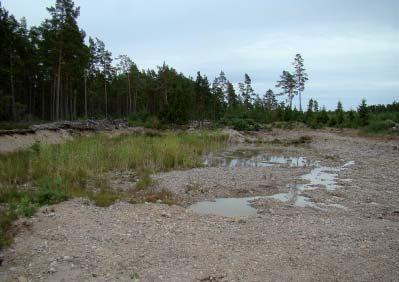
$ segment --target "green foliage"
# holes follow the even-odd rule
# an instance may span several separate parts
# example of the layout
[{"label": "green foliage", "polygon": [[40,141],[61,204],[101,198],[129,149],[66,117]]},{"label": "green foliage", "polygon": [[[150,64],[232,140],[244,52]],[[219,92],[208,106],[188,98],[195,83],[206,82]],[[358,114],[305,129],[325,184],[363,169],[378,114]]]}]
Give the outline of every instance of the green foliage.
[{"label": "green foliage", "polygon": [[11,203],[10,206],[10,211],[12,211],[15,215],[19,217],[22,216],[29,217],[33,216],[36,212],[40,205],[40,204],[33,201],[35,200],[27,196],[23,196],[20,201],[16,203]]},{"label": "green foliage", "polygon": [[[143,202],[161,202],[167,204],[175,204],[176,200],[171,192],[164,190],[158,191],[151,188],[152,180],[150,176],[152,172],[176,169],[197,167],[202,165],[201,157],[204,153],[222,147],[228,137],[217,132],[202,131],[195,133],[173,133],[161,135],[125,135],[112,138],[101,134],[91,137],[78,138],[59,145],[42,145],[36,144],[29,149],[9,154],[0,154],[0,219],[0,248],[10,243],[12,236],[10,229],[12,221],[22,216],[32,216],[40,206],[56,204],[75,196],[86,197],[94,201],[97,206],[106,207],[121,199],[136,203]],[[139,180],[136,191],[132,194],[113,190],[108,186],[105,180],[98,177],[113,170],[121,171],[134,170],[139,172]],[[33,187],[29,190],[23,190],[18,185],[29,182]],[[94,189],[90,189],[89,183],[94,182]]]},{"label": "green foliage", "polygon": [[321,111],[317,116],[316,119],[317,123],[325,125],[328,124],[329,120],[329,117],[327,112],[325,108],[323,107]]},{"label": "green foliage", "polygon": [[67,193],[61,188],[62,186],[62,181],[60,178],[56,179],[45,179],[47,178],[43,179],[38,192],[37,195],[37,202],[41,205],[50,205],[58,203],[67,200],[69,197]]},{"label": "green foliage", "polygon": [[367,101],[363,99],[360,106],[358,108],[358,112],[359,122],[360,126],[364,126],[368,125],[369,121],[369,113],[368,108],[366,102]]},{"label": "green foliage", "polygon": [[341,102],[338,102],[337,108],[335,112],[336,116],[336,125],[341,126],[344,124],[345,119],[344,114],[343,107]]},{"label": "green foliage", "polygon": [[367,126],[363,128],[363,132],[367,133],[380,134],[382,133],[385,134],[389,133],[394,134],[399,134],[399,132],[396,132],[392,130],[396,125],[396,123],[394,121],[390,120],[372,120]]},{"label": "green foliage", "polygon": [[229,126],[236,130],[241,131],[258,131],[263,127],[258,123],[253,120],[254,119],[244,118],[236,118],[228,119],[230,118],[226,118],[221,120],[221,123],[224,125]]},{"label": "green foliage", "polygon": [[149,187],[153,184],[153,181],[151,177],[151,173],[147,168],[139,173],[139,180],[136,184],[136,189],[140,190],[145,189]]}]

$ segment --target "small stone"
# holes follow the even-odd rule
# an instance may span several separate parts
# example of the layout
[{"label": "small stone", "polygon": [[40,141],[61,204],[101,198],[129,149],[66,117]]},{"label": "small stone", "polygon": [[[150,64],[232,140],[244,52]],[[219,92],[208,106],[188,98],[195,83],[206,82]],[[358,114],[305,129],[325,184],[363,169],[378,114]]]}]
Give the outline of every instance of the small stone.
[{"label": "small stone", "polygon": [[65,256],[64,255],[63,260],[67,262],[71,262],[73,258],[69,256]]},{"label": "small stone", "polygon": [[17,268],[15,267],[11,267],[9,270],[12,272],[16,272],[17,270]]},{"label": "small stone", "polygon": [[172,216],[168,213],[164,212],[160,215],[163,217],[169,218]]}]

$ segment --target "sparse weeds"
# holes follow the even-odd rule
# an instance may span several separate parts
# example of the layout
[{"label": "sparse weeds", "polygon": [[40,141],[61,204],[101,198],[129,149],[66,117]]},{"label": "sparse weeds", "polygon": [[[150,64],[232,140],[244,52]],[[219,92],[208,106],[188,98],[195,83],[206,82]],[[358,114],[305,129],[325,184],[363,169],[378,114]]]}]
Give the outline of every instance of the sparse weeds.
[{"label": "sparse weeds", "polygon": [[153,184],[153,180],[152,180],[150,171],[146,169],[146,170],[141,171],[139,174],[139,179],[137,183],[136,184],[136,188],[137,190],[141,190],[145,189],[149,187]]},{"label": "sparse weeds", "polygon": [[273,145],[290,146],[295,146],[304,145],[308,144],[312,142],[312,137],[307,135],[304,135],[297,138],[291,139],[281,139],[275,138],[269,141],[265,140],[262,140],[261,143],[269,144]]},{"label": "sparse weeds", "polygon": [[161,203],[169,205],[174,205],[178,204],[178,200],[175,195],[175,194],[170,191],[165,189],[159,190],[154,189],[150,189],[144,190],[134,194],[131,197],[128,201],[133,204],[149,202],[152,203]]}]

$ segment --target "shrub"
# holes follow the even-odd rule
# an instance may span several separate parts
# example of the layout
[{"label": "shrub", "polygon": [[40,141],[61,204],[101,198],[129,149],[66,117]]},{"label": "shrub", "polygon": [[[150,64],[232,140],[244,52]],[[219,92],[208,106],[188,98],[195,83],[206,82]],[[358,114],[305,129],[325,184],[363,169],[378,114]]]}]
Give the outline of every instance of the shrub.
[{"label": "shrub", "polygon": [[366,126],[363,130],[363,131],[371,133],[382,133],[391,131],[394,126],[396,125],[394,121],[390,120],[384,120],[382,121],[371,121],[368,126]]},{"label": "shrub", "polygon": [[36,212],[39,207],[39,203],[34,203],[32,199],[26,196],[22,198],[20,202],[10,204],[10,211],[12,211],[18,217],[22,216],[29,217],[33,216]]},{"label": "shrub", "polygon": [[42,205],[50,205],[58,203],[66,200],[70,197],[60,188],[62,183],[61,179],[57,179],[55,180],[44,180],[38,191],[37,196],[37,202]]},{"label": "shrub", "polygon": [[369,113],[368,108],[366,102],[367,101],[363,99],[360,106],[358,108],[359,125],[364,126],[368,125],[369,121]]}]

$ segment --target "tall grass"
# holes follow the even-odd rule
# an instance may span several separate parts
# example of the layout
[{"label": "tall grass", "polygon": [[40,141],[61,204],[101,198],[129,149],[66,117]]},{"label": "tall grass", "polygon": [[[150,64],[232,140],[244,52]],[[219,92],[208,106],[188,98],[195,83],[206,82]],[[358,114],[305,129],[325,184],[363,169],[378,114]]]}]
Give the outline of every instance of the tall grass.
[{"label": "tall grass", "polygon": [[199,132],[201,133],[181,134],[172,133],[161,136],[126,135],[113,138],[100,134],[93,137],[84,137],[69,141],[63,144],[53,145],[37,144],[30,149],[0,156],[0,183],[12,185],[25,183],[29,181],[37,182],[44,178],[56,179],[60,178],[65,183],[83,186],[86,180],[112,170],[149,170],[153,172],[196,167],[201,164],[200,158],[203,153],[218,148],[226,141],[226,137],[216,132]]},{"label": "tall grass", "polygon": [[[30,215],[41,205],[57,203],[70,197],[79,196],[90,197],[98,206],[107,206],[119,199],[126,199],[130,202],[152,201],[164,199],[168,203],[173,203],[172,196],[165,191],[157,192],[145,188],[152,183],[149,175],[154,172],[191,168],[201,166],[201,158],[202,154],[221,147],[227,141],[227,137],[217,132],[204,131],[195,133],[169,133],[162,135],[125,135],[112,138],[103,134],[71,140],[63,144],[54,145],[36,144],[29,149],[7,154],[0,154],[0,202],[4,204],[0,209],[0,247],[8,242],[6,234],[11,221],[19,216]],[[115,191],[109,188],[102,177],[108,171],[125,171],[132,170],[138,172],[140,177],[135,194]],[[27,182],[32,189],[19,189]],[[90,182],[94,189],[90,188]]]}]

